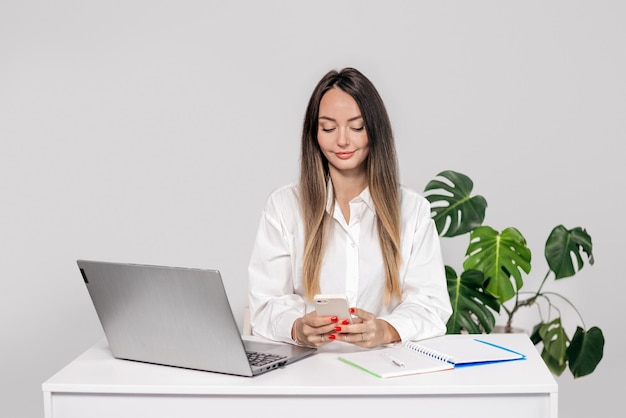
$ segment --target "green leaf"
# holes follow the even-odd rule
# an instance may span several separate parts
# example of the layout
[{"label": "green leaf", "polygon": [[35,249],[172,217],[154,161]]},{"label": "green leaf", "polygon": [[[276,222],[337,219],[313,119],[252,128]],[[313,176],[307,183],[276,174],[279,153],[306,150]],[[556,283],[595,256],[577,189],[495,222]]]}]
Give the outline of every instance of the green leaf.
[{"label": "green leaf", "polygon": [[463,174],[449,170],[440,173],[428,183],[424,191],[426,197],[430,202],[433,213],[433,217],[438,233],[445,237],[452,237],[464,234],[483,224],[487,202],[481,195],[470,197],[473,187],[473,183],[471,179]]},{"label": "green leaf", "polygon": [[450,266],[445,266],[448,290],[453,310],[453,312],[447,324],[447,334],[457,334],[464,330],[471,334],[476,334],[485,332],[490,333],[495,323],[495,318],[489,307],[499,313],[500,305],[494,297],[484,292],[482,288],[483,278],[482,272],[474,270],[466,271],[459,277],[455,271]]},{"label": "green leaf", "polygon": [[543,321],[534,326],[532,331],[530,335],[531,342],[535,345],[540,344],[538,343],[542,342],[541,336],[539,333],[540,328],[544,325]]},{"label": "green leaf", "polygon": [[[498,299],[501,304],[514,297],[517,291],[523,287],[523,281],[521,272],[529,273],[531,269],[531,253],[522,234],[514,227],[504,229],[501,234],[489,226],[482,226],[475,229],[470,235],[470,243],[466,253],[468,257],[463,264],[464,270],[478,270],[483,272],[487,291]],[[515,280],[515,287],[511,279],[511,275]]]},{"label": "green leaf", "polygon": [[557,376],[561,375],[567,366],[567,360],[566,351],[569,340],[561,322],[561,318],[557,318],[552,321],[540,327],[539,332],[544,346],[541,355],[544,361],[552,373]]},{"label": "green leaf", "polygon": [[603,357],[604,339],[602,331],[597,327],[593,327],[586,332],[581,327],[577,327],[576,332],[566,352],[569,363],[569,368],[575,378],[582,377],[593,372]]},{"label": "green leaf", "polygon": [[[591,238],[584,229],[577,227],[568,231],[563,225],[559,225],[552,230],[547,240],[545,248],[545,254],[546,260],[550,268],[555,274],[555,280],[572,276],[579,270],[583,268],[584,264],[582,257],[583,253],[587,253],[590,265],[593,265],[594,261],[592,250],[592,242]],[[573,265],[572,255],[577,259],[577,268]]]}]

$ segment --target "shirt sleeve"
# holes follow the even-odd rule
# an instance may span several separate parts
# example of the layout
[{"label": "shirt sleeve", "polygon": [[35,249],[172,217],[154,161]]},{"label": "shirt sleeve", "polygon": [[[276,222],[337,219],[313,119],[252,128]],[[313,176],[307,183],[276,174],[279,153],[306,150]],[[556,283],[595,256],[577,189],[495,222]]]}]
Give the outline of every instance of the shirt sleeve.
[{"label": "shirt sleeve", "polygon": [[410,211],[416,215],[417,223],[405,222],[404,228],[413,226],[406,236],[409,240],[410,248],[402,254],[406,258],[406,270],[401,272],[404,276],[402,283],[402,302],[389,314],[380,318],[391,324],[398,332],[402,341],[423,339],[445,334],[447,321],[452,313],[439,237],[434,222],[431,217],[430,203],[426,199],[419,197],[422,201],[418,203],[417,211]]},{"label": "shirt sleeve", "polygon": [[272,340],[293,343],[291,336],[292,325],[295,320],[305,314],[306,304],[302,296],[296,293],[294,282],[294,273],[293,234],[286,226],[284,214],[285,207],[277,203],[278,198],[273,194],[269,200],[262,214],[253,248],[248,270],[249,276],[249,298],[250,320],[253,334]]}]

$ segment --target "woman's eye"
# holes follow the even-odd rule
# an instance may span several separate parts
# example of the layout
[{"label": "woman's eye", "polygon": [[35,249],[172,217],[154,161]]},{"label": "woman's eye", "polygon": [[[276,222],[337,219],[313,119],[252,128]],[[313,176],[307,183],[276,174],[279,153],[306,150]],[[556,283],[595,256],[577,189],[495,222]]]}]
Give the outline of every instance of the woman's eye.
[{"label": "woman's eye", "polygon": [[362,131],[366,128],[363,126],[359,126],[361,127],[353,127],[352,130],[358,132]]},{"label": "woman's eye", "polygon": [[322,131],[327,133],[330,132],[334,131],[335,130],[334,126],[333,128],[327,128],[321,127],[321,129]]}]

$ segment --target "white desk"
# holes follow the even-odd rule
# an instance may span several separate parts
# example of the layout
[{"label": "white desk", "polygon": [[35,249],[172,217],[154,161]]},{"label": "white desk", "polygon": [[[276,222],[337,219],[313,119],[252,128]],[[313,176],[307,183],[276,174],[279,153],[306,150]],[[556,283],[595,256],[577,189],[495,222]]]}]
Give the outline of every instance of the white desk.
[{"label": "white desk", "polygon": [[337,360],[337,352],[344,344],[335,342],[335,352],[320,352],[311,357],[253,378],[239,377],[113,359],[105,341],[96,344],[43,384],[45,418],[157,417],[308,417],[339,416],[384,418],[388,416],[461,417],[556,418],[558,410],[558,385],[526,334],[489,334],[480,337],[526,354],[527,360],[465,368],[441,372],[385,379],[377,378]]}]

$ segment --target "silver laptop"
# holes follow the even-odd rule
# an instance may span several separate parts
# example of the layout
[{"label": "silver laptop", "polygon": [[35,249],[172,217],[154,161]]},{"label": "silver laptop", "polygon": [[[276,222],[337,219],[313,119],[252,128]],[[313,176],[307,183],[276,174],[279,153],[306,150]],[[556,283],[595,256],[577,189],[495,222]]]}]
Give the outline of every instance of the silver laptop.
[{"label": "silver laptop", "polygon": [[114,357],[124,359],[241,376],[253,376],[278,368],[314,353],[317,349],[280,343],[243,340],[231,310],[219,270],[212,270],[79,260],[77,263]]}]

